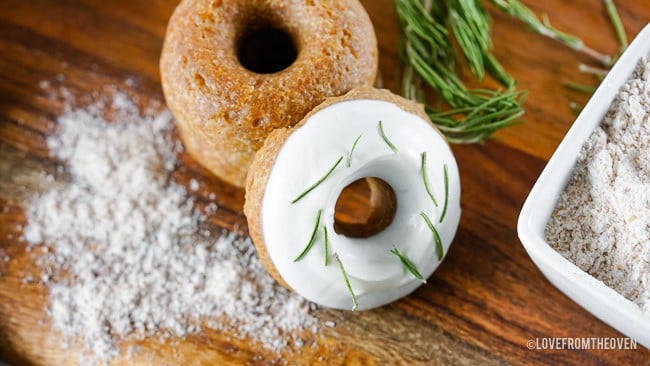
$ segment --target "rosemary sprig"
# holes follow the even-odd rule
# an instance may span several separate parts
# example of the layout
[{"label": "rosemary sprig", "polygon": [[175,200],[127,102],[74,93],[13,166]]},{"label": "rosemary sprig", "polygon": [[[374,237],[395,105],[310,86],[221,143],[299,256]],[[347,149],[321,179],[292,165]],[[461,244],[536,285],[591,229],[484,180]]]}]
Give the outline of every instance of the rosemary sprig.
[{"label": "rosemary sprig", "polygon": [[447,164],[444,164],[443,169],[444,188],[445,192],[445,198],[442,213],[440,217],[439,222],[442,223],[446,215],[447,210],[448,206],[449,184],[448,175],[448,169]]},{"label": "rosemary sprig", "polygon": [[395,153],[399,152],[398,151],[398,148],[389,140],[384,131],[382,121],[380,120],[378,124],[379,131],[382,138],[391,150]]},{"label": "rosemary sprig", "polygon": [[394,248],[390,250],[390,252],[398,257],[403,265],[415,278],[419,280],[423,283],[426,283],[426,279],[421,275],[416,266],[413,262],[396,248]]},{"label": "rosemary sprig", "polygon": [[[426,113],[451,143],[470,143],[483,141],[499,129],[517,123],[517,119],[523,115],[522,104],[526,96],[526,92],[514,90],[514,81],[503,69],[491,52],[490,32],[490,18],[477,0],[446,0],[442,1],[420,0],[396,0],[396,9],[402,32],[399,55],[402,66],[402,95],[423,102],[422,84],[432,88],[446,105],[438,107],[426,106]],[[456,65],[457,58],[454,43],[458,44],[473,74],[480,79],[486,72],[506,87],[506,90],[492,90],[468,89],[461,80]]]},{"label": "rosemary sprig", "polygon": [[318,230],[320,222],[322,211],[323,210],[319,209],[317,214],[316,221],[313,231],[309,240],[306,246],[303,250],[294,260],[294,262],[296,262],[302,259],[309,251],[312,247],[316,240]]},{"label": "rosemary sprig", "polygon": [[435,206],[438,207],[438,204],[430,188],[427,176],[426,161],[427,154],[426,152],[422,152],[421,157],[421,173],[424,185],[427,192]]},{"label": "rosemary sprig", "polygon": [[439,234],[437,230],[429,218],[424,212],[420,212],[420,215],[424,220],[426,224],[432,233],[436,246],[436,251],[438,259],[440,262],[442,259],[444,254],[444,250],[443,248],[441,239]]},{"label": "rosemary sprig", "polygon": [[619,50],[615,56],[614,61],[624,52],[628,45],[628,40],[623,26],[616,7],[613,0],[604,0],[605,6],[609,17],[611,21],[615,31],[617,38],[619,42]]},{"label": "rosemary sprig", "polygon": [[[523,112],[522,105],[528,93],[514,89],[514,80],[505,71],[493,54],[490,36],[491,19],[478,0],[396,0],[396,10],[402,34],[399,44],[400,67],[398,71],[402,95],[420,102],[425,102],[423,87],[431,87],[445,105],[436,107],[424,106],[432,120],[451,143],[468,143],[481,142],[500,129],[517,123]],[[490,0],[498,9],[521,21],[541,35],[558,41],[579,52],[587,54],[606,66],[610,66],[627,46],[627,37],[613,0],[603,0],[620,44],[620,49],[614,58],[589,47],[579,38],[554,28],[545,14],[540,17],[519,0]],[[469,69],[479,81],[486,73],[506,87],[505,90],[477,90],[467,88],[459,76],[457,69],[457,48],[462,53]],[[471,111],[479,111],[470,117]]]},{"label": "rosemary sprig", "polygon": [[316,182],[299,195],[293,200],[292,199],[291,204],[293,204],[297,202],[309,193],[324,181],[327,179],[340,163],[343,159],[343,156],[340,156],[336,162],[330,169],[327,173]]},{"label": "rosemary sprig", "polygon": [[579,52],[585,53],[597,60],[604,65],[609,65],[612,59],[611,56],[601,53],[585,45],[583,41],[577,37],[560,31],[552,26],[546,15],[543,15],[541,20],[524,4],[517,0],[490,0],[494,5],[501,10],[526,24],[536,32],[542,35],[558,41]]},{"label": "rosemary sprig", "polygon": [[337,261],[343,277],[347,288],[349,292],[353,302],[352,311],[355,311],[358,307],[358,302],[355,294],[352,288],[349,280],[348,275],[344,267],[342,262],[339,257],[337,253],[334,253],[333,255],[336,261]]},{"label": "rosemary sprig", "polygon": [[326,266],[328,266],[329,262],[329,242],[328,233],[326,225],[323,225],[324,243],[324,253],[325,257],[324,264]]},{"label": "rosemary sprig", "polygon": [[362,134],[360,134],[355,140],[354,142],[347,158],[347,167],[349,168],[351,165],[352,156],[355,149],[358,143],[362,136]]}]

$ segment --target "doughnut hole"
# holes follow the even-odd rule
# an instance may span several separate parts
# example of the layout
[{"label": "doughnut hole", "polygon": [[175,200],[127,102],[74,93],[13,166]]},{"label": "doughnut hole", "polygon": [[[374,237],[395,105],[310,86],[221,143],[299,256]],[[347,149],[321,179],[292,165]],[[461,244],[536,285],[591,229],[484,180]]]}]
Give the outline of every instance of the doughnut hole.
[{"label": "doughnut hole", "polygon": [[343,189],[336,202],[334,217],[334,230],[339,234],[354,238],[366,238],[378,234],[390,225],[394,219],[397,208],[397,201],[395,193],[390,185],[380,178],[368,177],[354,181]]},{"label": "doughnut hole", "polygon": [[239,62],[243,67],[255,73],[264,74],[272,74],[283,70],[291,66],[298,56],[298,52],[293,36],[280,27],[276,26],[271,22],[261,20],[256,21],[252,21],[242,32],[237,43],[237,54]]}]

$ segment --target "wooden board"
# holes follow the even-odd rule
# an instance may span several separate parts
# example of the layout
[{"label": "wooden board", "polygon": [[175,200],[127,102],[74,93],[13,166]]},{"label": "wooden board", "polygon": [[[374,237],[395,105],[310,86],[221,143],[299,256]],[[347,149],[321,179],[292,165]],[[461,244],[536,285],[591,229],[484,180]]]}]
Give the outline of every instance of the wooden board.
[{"label": "wooden board", "polygon": [[[319,318],[336,320],[337,327],[325,328],[314,340],[315,346],[275,355],[246,339],[231,339],[227,333],[208,330],[186,339],[161,343],[155,339],[136,342],[140,349],[133,360],[117,359],[114,364],[267,364],[274,363],[376,365],[393,364],[649,364],[650,352],[640,346],[638,350],[527,350],[526,341],[538,337],[620,337],[619,333],[595,318],[556,290],[531,262],[516,237],[516,220],[524,199],[547,160],[575,118],[568,107],[569,100],[584,104],[586,96],[562,87],[564,81],[589,82],[592,78],[577,73],[578,63],[591,61],[555,42],[529,32],[522,24],[491,8],[494,19],[494,40],[497,56],[530,95],[526,104],[525,123],[499,133],[500,140],[480,145],[454,147],[461,173],[463,214],[459,231],[447,259],[427,284],[407,298],[377,310],[356,313],[333,311],[318,312]],[[62,110],[61,102],[50,98],[38,83],[45,79],[54,87],[64,86],[77,95],[101,93],[105,85],[118,85],[130,90],[144,101],[163,102],[157,65],[166,24],[176,1],[3,0],[0,6],[0,248],[13,259],[0,263],[0,358],[17,365],[66,365],[76,363],[78,349],[61,350],[58,336],[50,331],[44,310],[47,299],[45,288],[38,282],[23,282],[26,275],[38,276],[32,257],[18,240],[26,220],[19,199],[27,193],[24,188],[40,170],[55,171],[57,163],[49,158],[44,138],[54,131],[56,117]],[[546,12],[556,27],[580,35],[589,45],[611,54],[618,48],[601,0],[528,2],[537,13]],[[187,156],[182,156],[182,166],[174,176],[183,185],[194,177],[206,188],[196,193],[200,202],[208,202],[207,192],[216,192],[220,209],[209,219],[213,224],[246,234],[246,222],[242,213],[243,193],[210,176]],[[398,33],[392,0],[363,0],[376,28],[380,46],[380,67],[388,88],[394,78]],[[650,20],[650,2],[620,0],[618,5],[625,28],[632,37]],[[130,88],[127,79],[135,82]]]}]

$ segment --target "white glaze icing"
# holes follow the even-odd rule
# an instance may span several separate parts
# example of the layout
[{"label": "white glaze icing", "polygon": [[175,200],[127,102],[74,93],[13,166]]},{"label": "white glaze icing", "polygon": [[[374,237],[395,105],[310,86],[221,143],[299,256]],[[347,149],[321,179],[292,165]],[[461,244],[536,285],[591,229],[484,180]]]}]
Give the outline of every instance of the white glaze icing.
[{"label": "white glaze icing", "polygon": [[[312,115],[306,123],[291,134],[281,149],[271,170],[262,203],[262,229],[267,251],[278,272],[291,288],[309,300],[328,307],[350,310],[352,301],[339,268],[332,254],[336,252],[344,265],[359,303],[359,309],[368,309],[389,303],[408,294],[421,285],[390,250],[395,246],[412,261],[426,279],[439,265],[432,234],[419,213],[424,212],[431,218],[441,237],[445,256],[455,234],[460,218],[460,182],[456,162],[449,147],[442,137],[427,121],[386,101],[363,99],[343,101],[332,105]],[[368,238],[357,239],[338,234],[333,229],[335,205],[342,190],[351,183],[365,177],[380,177],[393,188],[397,199],[397,209],[393,222],[381,232]],[[344,159],[327,179],[294,205],[290,202],[323,176],[334,164],[341,155]],[[309,252],[299,262],[294,260],[307,244],[314,228],[319,208],[322,214],[317,240]],[[430,187],[438,203],[437,208],[427,194],[420,172],[421,153],[427,151],[427,170]],[[439,222],[445,196],[444,192],[443,165],[448,167],[449,188],[447,213],[442,223]],[[327,226],[330,251],[329,266],[324,265],[323,225]],[[395,154],[380,135],[378,123],[381,119],[387,138],[399,149]],[[347,167],[346,160],[354,140],[362,135],[353,153],[351,167]]]}]

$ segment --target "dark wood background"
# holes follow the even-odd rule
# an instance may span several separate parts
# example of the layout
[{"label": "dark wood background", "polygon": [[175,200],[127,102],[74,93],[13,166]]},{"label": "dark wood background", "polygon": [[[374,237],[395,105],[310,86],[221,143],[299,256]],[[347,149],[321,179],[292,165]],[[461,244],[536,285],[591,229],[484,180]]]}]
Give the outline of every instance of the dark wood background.
[{"label": "dark wood background", "polygon": [[[336,328],[323,327],[322,335],[314,339],[315,345],[277,355],[248,340],[230,340],[227,334],[209,330],[173,344],[154,339],[136,342],[142,348],[133,361],[118,359],[114,363],[177,364],[259,364],[280,363],[283,358],[291,363],[371,365],[398,364],[637,364],[649,364],[650,352],[640,346],[637,351],[607,350],[527,350],[526,341],[538,337],[618,337],[622,335],[598,320],[555,289],[532,263],[517,239],[516,222],[522,203],[544,165],[575,118],[568,106],[570,101],[585,103],[587,96],[562,87],[564,81],[591,82],[593,78],[577,73],[578,63],[592,60],[527,30],[522,24],[490,8],[494,21],[494,39],[496,54],[521,87],[530,91],[523,124],[498,133],[499,140],[480,145],[453,147],[461,170],[463,215],[458,233],[447,259],[429,281],[412,295],[381,309],[358,313],[331,311],[318,312],[319,318],[336,320]],[[58,335],[50,331],[44,308],[48,296],[40,282],[24,283],[23,278],[30,274],[39,278],[32,257],[18,240],[26,221],[20,199],[35,189],[33,176],[39,171],[54,171],[58,163],[49,158],[44,138],[56,129],[56,116],[62,112],[61,99],[51,98],[38,82],[46,79],[53,89],[64,87],[77,96],[102,94],[108,85],[117,85],[148,103],[163,102],[159,77],[158,62],[165,25],[177,1],[3,0],[0,4],[0,240],[0,248],[13,259],[0,263],[0,358],[16,364],[75,364],[79,349],[61,350]],[[527,1],[537,13],[546,12],[557,28],[579,35],[593,48],[612,54],[618,47],[601,0],[551,1],[539,2]],[[187,156],[182,155],[182,167],[174,173],[178,183],[187,184],[192,177],[202,182],[197,199],[206,204],[208,192],[215,192],[220,209],[210,219],[214,224],[246,234],[246,222],[242,213],[243,193],[210,176]],[[387,86],[391,88],[396,64],[397,27],[392,0],[367,0],[363,1],[376,27],[380,50],[380,68]],[[618,5],[628,36],[634,36],[650,19],[650,1],[619,0]]]}]

